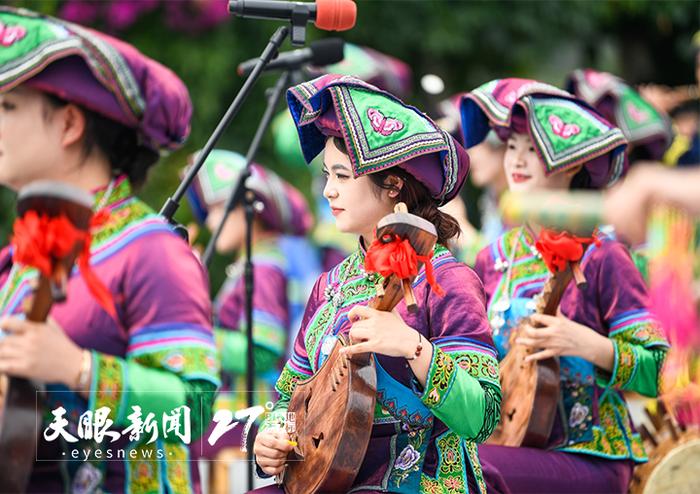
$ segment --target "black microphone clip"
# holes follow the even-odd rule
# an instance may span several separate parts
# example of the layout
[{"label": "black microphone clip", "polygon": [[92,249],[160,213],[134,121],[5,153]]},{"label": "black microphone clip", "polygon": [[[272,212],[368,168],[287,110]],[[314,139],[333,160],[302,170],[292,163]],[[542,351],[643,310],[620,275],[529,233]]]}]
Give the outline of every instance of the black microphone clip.
[{"label": "black microphone clip", "polygon": [[313,22],[316,18],[317,7],[315,2],[281,2],[278,0],[229,0],[229,12],[239,16],[246,17],[264,19],[276,18],[279,19],[288,19],[291,24],[291,43],[296,46],[304,46],[306,38],[306,27],[309,22]]}]

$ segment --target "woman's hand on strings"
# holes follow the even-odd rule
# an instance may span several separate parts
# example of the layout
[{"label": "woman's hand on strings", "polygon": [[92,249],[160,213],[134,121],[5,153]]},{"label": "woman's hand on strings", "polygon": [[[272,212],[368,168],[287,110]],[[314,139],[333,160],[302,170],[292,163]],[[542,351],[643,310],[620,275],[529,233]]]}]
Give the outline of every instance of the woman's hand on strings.
[{"label": "woman's hand on strings", "polygon": [[[614,352],[611,340],[588,327],[571,320],[560,313],[556,316],[541,314],[534,314],[530,316],[530,324],[524,324],[521,328],[516,343],[532,348],[535,352],[526,357],[526,362],[536,361],[559,356],[574,356],[581,357],[608,371],[612,370],[613,366]],[[537,328],[532,324],[541,326]]]},{"label": "woman's hand on strings", "polygon": [[267,429],[257,434],[253,448],[257,463],[264,472],[269,475],[276,475],[282,473],[285,467],[288,454],[294,447],[289,435],[285,429],[276,427]]},{"label": "woman's hand on strings", "polygon": [[38,380],[47,383],[60,383],[70,387],[75,386],[80,370],[82,359],[82,349],[71,340],[57,323],[51,319],[44,323],[31,322],[17,317],[8,317],[0,320],[0,327],[7,333],[0,338],[0,373],[4,373],[12,376]]},{"label": "woman's hand on strings", "polygon": [[[389,312],[376,310],[366,306],[357,305],[350,310],[348,317],[352,324],[349,334],[351,344],[340,351],[347,355],[370,352],[396,357],[403,357],[412,358],[419,340],[417,331],[407,325],[396,311]],[[423,340],[425,346],[430,343]]]}]

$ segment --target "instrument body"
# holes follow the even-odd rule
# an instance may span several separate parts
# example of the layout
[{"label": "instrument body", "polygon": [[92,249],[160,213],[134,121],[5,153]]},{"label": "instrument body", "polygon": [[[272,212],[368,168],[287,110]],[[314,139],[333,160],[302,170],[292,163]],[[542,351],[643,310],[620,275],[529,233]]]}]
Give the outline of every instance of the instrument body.
[{"label": "instrument body", "polygon": [[[509,339],[510,348],[506,356],[500,363],[500,376],[502,394],[501,419],[498,425],[488,440],[488,444],[516,447],[523,446],[542,448],[546,447],[556,415],[560,392],[560,370],[558,358],[549,358],[534,362],[525,362],[525,358],[533,352],[530,348],[516,342],[521,326],[531,321],[527,317],[512,331]],[[571,263],[566,270],[552,275],[547,281],[538,301],[536,312],[548,315],[556,315],[562,297],[571,280],[575,277],[578,284],[586,283],[576,263]]]},{"label": "instrument body", "polygon": [[648,462],[640,464],[635,467],[630,485],[630,494],[653,494],[661,492],[695,492],[700,486],[700,478],[697,474],[697,465],[700,460],[700,429],[697,424],[686,424],[677,421],[667,410],[663,400],[658,400],[654,412],[648,406],[644,410],[649,419],[650,424],[640,424],[638,428],[643,439],[648,453]]},{"label": "instrument body", "polygon": [[[39,412],[43,394],[43,384],[26,379],[0,375],[0,471],[0,492],[24,492],[27,486],[36,455],[36,448],[41,419]],[[23,217],[29,210],[50,218],[65,216],[77,230],[88,232],[92,216],[92,196],[79,189],[51,182],[38,182],[20,191],[17,207],[18,217]],[[65,300],[66,284],[76,258],[83,248],[82,242],[76,242],[69,254],[61,258],[51,258],[51,276],[46,276],[39,272],[32,296],[26,300],[24,310],[27,320],[35,322],[45,322],[54,301]]]},{"label": "instrument body", "polygon": [[[294,413],[295,431],[288,431],[297,445],[289,457],[288,465],[281,479],[286,494],[345,493],[351,488],[365,456],[371,435],[375,408],[377,380],[374,357],[371,353],[357,354],[351,357],[340,355],[340,349],[349,342],[341,334],[330,355],[313,377],[297,385],[289,404],[288,413]],[[377,239],[392,238],[408,239],[419,256],[431,256],[437,237],[434,226],[422,218],[408,214],[400,203],[395,212],[382,219],[377,226]],[[383,311],[390,311],[404,299],[409,310],[416,307],[409,279],[402,280],[393,275],[377,286],[377,295],[368,306]]]}]

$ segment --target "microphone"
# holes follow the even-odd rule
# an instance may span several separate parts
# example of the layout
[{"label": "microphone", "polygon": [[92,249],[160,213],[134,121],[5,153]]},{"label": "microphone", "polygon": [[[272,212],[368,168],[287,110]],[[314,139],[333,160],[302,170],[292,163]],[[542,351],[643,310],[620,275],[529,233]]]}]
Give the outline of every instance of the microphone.
[{"label": "microphone", "polygon": [[339,31],[350,30],[355,25],[357,9],[353,0],[318,0],[314,3],[308,2],[294,2],[275,0],[229,0],[229,12],[240,17],[260,19],[289,20],[293,26],[300,27],[312,21],[320,30]]},{"label": "microphone", "polygon": [[[342,61],[344,57],[344,41],[339,38],[328,38],[315,41],[310,43],[309,47],[286,52],[280,53],[278,57],[267,64],[264,70],[295,70],[306,64],[317,66],[323,66],[333,64]],[[237,68],[237,72],[239,76],[246,76],[253,70],[259,59],[255,58],[241,63]]]}]

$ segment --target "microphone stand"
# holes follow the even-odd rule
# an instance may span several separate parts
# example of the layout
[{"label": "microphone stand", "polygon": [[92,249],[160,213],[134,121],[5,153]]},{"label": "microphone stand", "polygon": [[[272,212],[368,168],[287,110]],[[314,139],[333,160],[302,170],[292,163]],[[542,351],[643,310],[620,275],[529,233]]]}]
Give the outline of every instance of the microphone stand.
[{"label": "microphone stand", "polygon": [[266,66],[277,54],[279,48],[289,34],[289,27],[281,26],[274,32],[253,69],[207,142],[198,155],[194,164],[189,170],[173,195],[167,199],[160,211],[160,215],[175,227],[175,231],[187,240],[187,230],[181,225],[175,224],[173,217],[179,207],[179,203],[208,156],[232,120],[236,115]]},{"label": "microphone stand", "polygon": [[[184,239],[188,238],[187,230],[182,225],[176,224],[173,218],[179,207],[181,200],[210,153],[242,106],[264,69],[277,54],[280,47],[291,31],[288,26],[281,26],[274,32],[253,69],[200,153],[173,195],[167,199],[160,211],[160,215],[167,221],[174,226],[174,230]],[[235,193],[229,199],[229,207],[245,199],[245,214],[247,223],[245,280],[246,284],[246,329],[248,342],[247,351],[247,384],[249,391],[247,403],[249,407],[253,406],[252,390],[254,385],[253,374],[254,373],[252,311],[253,277],[251,255],[251,236],[254,207],[252,193],[244,193],[246,179],[250,176],[249,165],[260,143],[261,138],[271,119],[274,107],[288,80],[289,74],[286,70],[275,87],[274,100],[269,99],[267,108],[253,142],[251,144],[245,172],[241,177],[237,188],[238,198]],[[248,448],[248,489],[253,490],[253,455],[252,448]],[[210,252],[204,265],[207,265],[211,256]],[[210,242],[209,251],[215,242]],[[219,235],[222,225],[218,226]]]},{"label": "microphone stand", "polygon": [[[278,103],[284,91],[288,88],[291,77],[291,70],[285,70],[278,79],[274,87],[267,92],[267,106],[248,149],[245,166],[234,189],[229,196],[224,208],[224,214],[215,229],[202,257],[202,263],[208,268],[214,253],[216,243],[221,234],[228,216],[239,204],[243,203],[245,216],[245,261],[244,265],[245,307],[247,346],[247,363],[246,386],[248,390],[247,399],[247,404],[249,408],[254,406],[253,398],[255,365],[254,363],[253,312],[254,277],[252,259],[252,234],[255,209],[255,201],[254,194],[247,186],[247,180],[251,174],[250,167],[273,117]],[[254,466],[253,450],[251,446],[247,449],[248,469],[248,490],[253,490]]]}]

